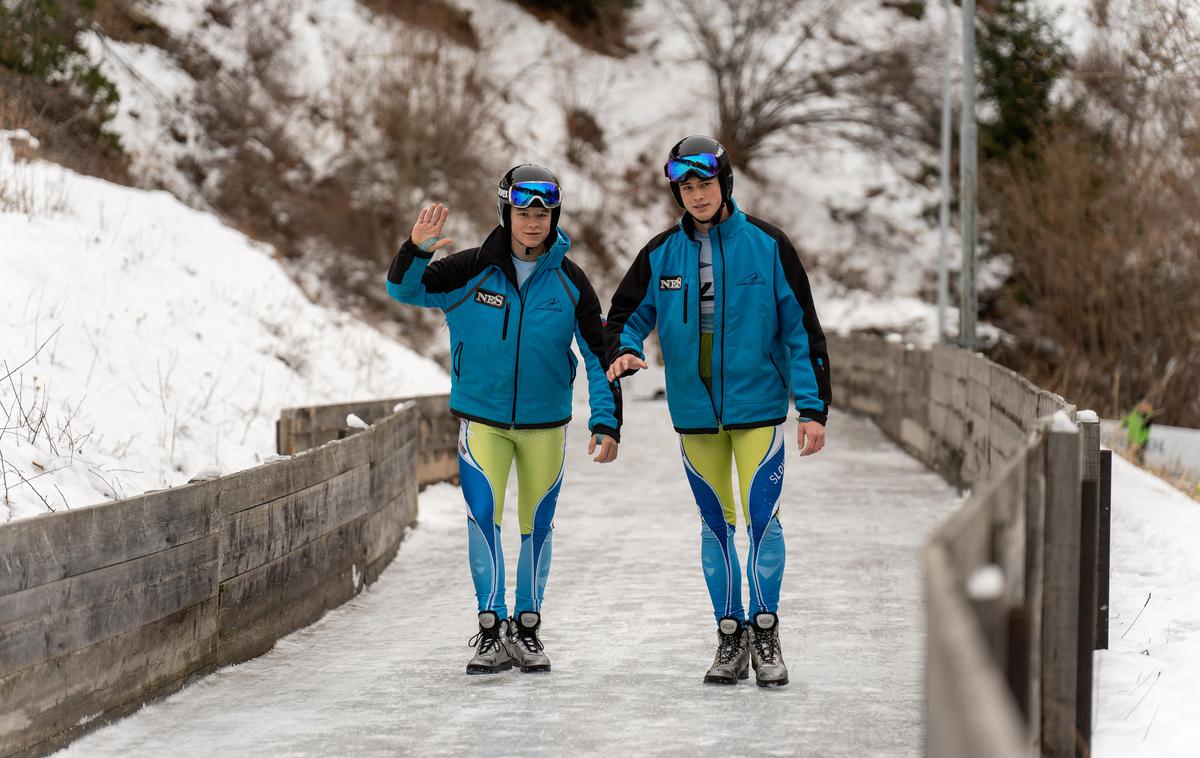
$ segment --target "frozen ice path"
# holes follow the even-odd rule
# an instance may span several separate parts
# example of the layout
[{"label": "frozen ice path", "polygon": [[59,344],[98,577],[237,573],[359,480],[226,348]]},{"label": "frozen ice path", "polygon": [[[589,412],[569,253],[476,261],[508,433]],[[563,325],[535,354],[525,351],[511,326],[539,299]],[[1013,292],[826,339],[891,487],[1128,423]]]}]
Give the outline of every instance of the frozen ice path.
[{"label": "frozen ice path", "polygon": [[[782,689],[706,686],[701,680],[716,647],[713,619],[699,564],[699,521],[663,402],[627,400],[625,440],[617,463],[602,467],[585,457],[586,429],[577,421],[569,430],[568,468],[556,520],[554,559],[544,610],[543,638],[555,670],[546,676],[512,671],[489,677],[464,676],[476,616],[466,554],[464,505],[456,487],[438,484],[420,495],[420,523],[403,544],[395,561],[369,590],[317,623],[282,640],[262,658],[216,672],[173,696],[77,741],[64,754],[83,756],[169,755],[173,757],[218,755],[294,756],[430,754],[769,754],[911,756],[920,753],[923,630],[917,549],[930,529],[960,501],[942,480],[893,446],[869,421],[835,413],[826,451],[805,460],[789,447],[782,514],[789,552],[780,611],[782,640],[792,684]],[[518,534],[512,509],[503,534],[511,588]]]}]

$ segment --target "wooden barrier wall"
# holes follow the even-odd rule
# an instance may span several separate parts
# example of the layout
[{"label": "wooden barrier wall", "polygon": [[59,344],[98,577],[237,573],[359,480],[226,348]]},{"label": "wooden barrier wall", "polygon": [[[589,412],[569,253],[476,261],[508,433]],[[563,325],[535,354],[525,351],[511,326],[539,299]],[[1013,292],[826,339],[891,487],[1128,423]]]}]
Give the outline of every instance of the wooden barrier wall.
[{"label": "wooden barrier wall", "polygon": [[942,344],[923,350],[867,336],[829,338],[836,406],[850,409],[875,419],[883,431],[917,457],[962,489],[984,480],[1025,445],[1038,419],[1063,409],[1073,414],[1075,408],[1056,394],[1040,389],[1013,371],[996,364],[981,355]]},{"label": "wooden barrier wall", "polygon": [[378,421],[371,428],[310,449],[294,446],[294,455],[226,476],[90,507],[22,520],[0,527],[0,756],[43,754],[212,670],[266,653],[278,638],[309,624],[374,581],[397,552],[405,530],[417,519],[417,486],[444,478],[444,459],[452,456],[456,438],[422,436],[427,415],[449,417],[447,396],[421,398],[416,406],[391,414],[395,401],[376,414],[350,406]]},{"label": "wooden barrier wall", "polygon": [[351,431],[346,424],[347,415],[353,413],[369,425],[391,413],[399,403],[414,402],[418,413],[422,454],[418,466],[418,477],[423,482],[457,479],[458,469],[456,448],[460,422],[448,412],[448,401],[445,395],[422,396],[330,405],[289,408],[281,410],[277,426],[277,453],[286,455],[340,438]]},{"label": "wooden barrier wall", "polygon": [[1078,743],[1086,746],[1090,711],[1090,670],[1079,674],[1090,659],[1096,610],[1079,587],[1097,572],[1094,543],[1090,559],[1085,549],[1089,521],[1081,517],[1082,459],[1099,459],[1098,442],[1082,444],[1071,404],[981,356],[942,344],[925,351],[871,337],[830,338],[835,404],[872,417],[885,433],[956,485],[974,490],[967,503],[936,530],[922,552],[926,591],[927,637],[926,682],[926,754],[932,756],[1075,756]]}]

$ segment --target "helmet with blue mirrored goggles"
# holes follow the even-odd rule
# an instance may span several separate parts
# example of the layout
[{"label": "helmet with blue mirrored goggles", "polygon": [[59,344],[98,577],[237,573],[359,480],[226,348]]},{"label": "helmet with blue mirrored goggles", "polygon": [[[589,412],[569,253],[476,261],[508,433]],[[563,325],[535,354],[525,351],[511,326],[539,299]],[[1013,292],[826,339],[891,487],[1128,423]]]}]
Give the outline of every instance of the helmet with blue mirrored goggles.
[{"label": "helmet with blue mirrored goggles", "polygon": [[499,189],[498,194],[501,199],[514,207],[524,209],[537,202],[547,209],[557,208],[561,203],[561,189],[556,183],[545,181],[522,181],[514,183],[511,187]]},{"label": "helmet with blue mirrored goggles", "polygon": [[694,174],[701,179],[711,179],[718,176],[720,168],[720,153],[699,153],[695,154],[671,157],[664,166],[664,173],[671,183],[677,183],[682,181],[690,174]]}]

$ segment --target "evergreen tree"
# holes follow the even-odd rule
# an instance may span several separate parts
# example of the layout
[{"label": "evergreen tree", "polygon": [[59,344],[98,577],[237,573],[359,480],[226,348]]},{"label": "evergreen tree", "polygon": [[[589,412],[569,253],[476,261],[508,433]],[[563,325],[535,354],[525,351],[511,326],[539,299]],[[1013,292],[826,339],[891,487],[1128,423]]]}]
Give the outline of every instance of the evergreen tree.
[{"label": "evergreen tree", "polygon": [[33,78],[52,87],[73,87],[79,93],[90,118],[101,126],[113,117],[118,95],[115,85],[103,75],[98,65],[91,65],[83,55],[77,37],[90,28],[92,15],[96,9],[96,0],[0,0],[0,65],[19,75]]},{"label": "evergreen tree", "polygon": [[1052,18],[1042,11],[1033,0],[995,0],[990,10],[981,11],[977,19],[977,41],[980,66],[980,100],[993,106],[995,113],[993,119],[980,121],[980,145],[986,159],[1001,159],[1030,144],[1042,129],[1053,119],[1053,107],[1050,97],[1054,84],[1066,70],[1070,62],[1065,43],[1056,35]]}]

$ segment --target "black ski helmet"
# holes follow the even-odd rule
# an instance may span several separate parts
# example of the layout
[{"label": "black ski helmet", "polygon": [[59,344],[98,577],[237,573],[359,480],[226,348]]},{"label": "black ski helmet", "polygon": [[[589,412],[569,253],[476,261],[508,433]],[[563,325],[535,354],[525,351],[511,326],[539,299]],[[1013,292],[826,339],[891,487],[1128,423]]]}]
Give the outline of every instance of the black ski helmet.
[{"label": "black ski helmet", "polygon": [[[535,164],[521,164],[508,170],[499,182],[497,206],[499,219],[502,226],[511,234],[511,211],[512,205],[508,198],[510,188],[519,182],[549,182],[561,187],[557,178],[548,168]],[[553,245],[557,237],[557,229],[561,208],[561,204],[551,207],[550,229],[546,241],[547,246]],[[532,202],[547,208],[545,203],[536,199]]]},{"label": "black ski helmet", "polygon": [[723,206],[728,205],[732,197],[733,179],[732,165],[724,148],[716,139],[702,135],[692,135],[681,140],[670,150],[667,161],[664,165],[664,173],[669,180],[672,193],[678,205],[684,207],[678,183],[687,175],[670,182],[671,174],[669,167],[672,160],[686,156],[706,153],[717,156],[717,176],[721,190]]}]

